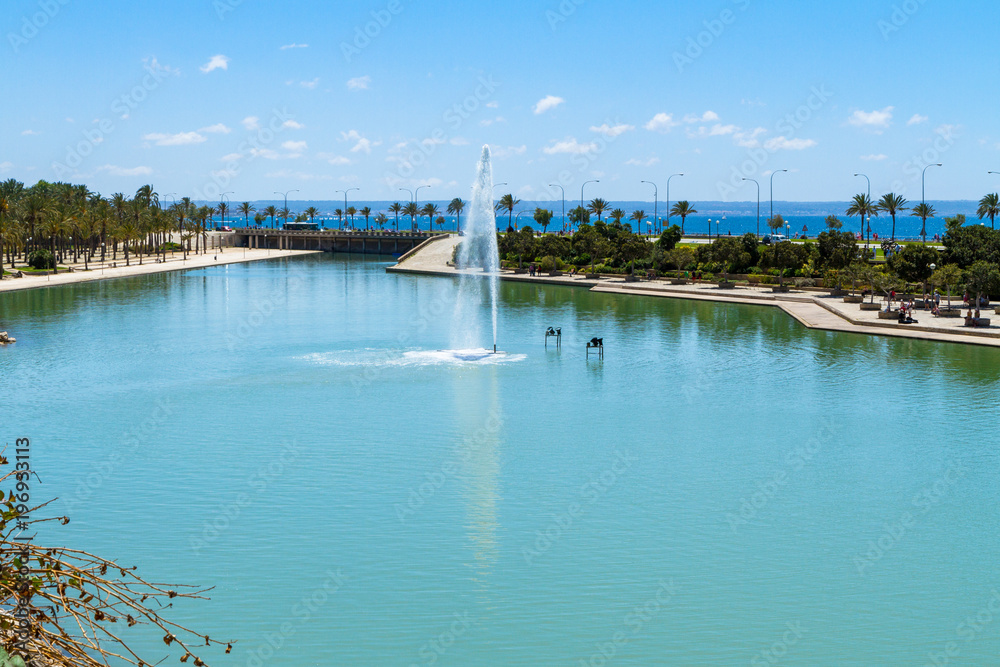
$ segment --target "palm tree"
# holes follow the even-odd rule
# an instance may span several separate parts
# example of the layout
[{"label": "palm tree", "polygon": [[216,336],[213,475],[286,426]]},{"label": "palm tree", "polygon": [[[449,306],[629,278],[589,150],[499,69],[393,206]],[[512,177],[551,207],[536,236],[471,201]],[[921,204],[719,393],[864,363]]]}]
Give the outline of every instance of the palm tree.
[{"label": "palm tree", "polygon": [[622,209],[618,208],[609,213],[609,217],[617,223],[620,224],[622,219],[628,214]]},{"label": "palm tree", "polygon": [[375,222],[378,227],[380,231],[384,229],[384,227],[388,220],[387,216],[383,213],[379,212],[375,218]]},{"label": "palm tree", "polygon": [[283,226],[287,225],[287,221],[289,217],[293,217],[290,211],[287,207],[281,209],[278,213],[280,218],[282,218],[283,222]]},{"label": "palm tree", "polygon": [[11,203],[8,196],[0,194],[0,281],[3,277],[3,248],[4,250],[3,236],[11,210]]},{"label": "palm tree", "polygon": [[877,217],[879,210],[866,193],[862,193],[854,196],[851,204],[846,211],[846,215],[850,217],[860,216],[862,220],[861,233],[863,238],[865,235],[865,221],[873,217]]},{"label": "palm tree", "polygon": [[319,212],[316,207],[310,206],[303,212],[308,218],[310,222],[313,222],[315,217]]},{"label": "palm tree", "polygon": [[366,206],[360,209],[359,213],[365,217],[366,223],[366,232],[369,228],[369,218],[372,212],[371,207]]},{"label": "palm tree", "polygon": [[926,242],[926,219],[935,217],[936,212],[933,206],[925,203],[921,203],[914,206],[911,213],[922,220],[922,226],[921,235]]},{"label": "palm tree", "polygon": [[901,196],[893,193],[888,193],[882,197],[876,206],[878,210],[890,214],[893,222],[892,227],[891,240],[894,241],[895,226],[897,213],[907,210],[907,200]]},{"label": "palm tree", "polygon": [[631,214],[630,219],[636,222],[636,233],[641,235],[641,225],[643,221],[647,216],[643,210],[636,210]]},{"label": "palm tree", "polygon": [[395,202],[389,206],[388,209],[390,212],[394,213],[395,217],[395,229],[398,233],[398,221],[400,213],[403,211],[403,206],[399,202]]},{"label": "palm tree", "polygon": [[410,216],[411,220],[411,231],[415,230],[415,223],[414,225],[415,216],[419,215],[420,213],[418,206],[415,202],[410,202],[403,207],[402,214]]},{"label": "palm tree", "polygon": [[426,203],[421,210],[421,214],[429,217],[429,230],[432,231],[435,217],[439,215],[440,213],[438,206],[432,203]]},{"label": "palm tree", "polygon": [[273,205],[269,205],[264,209],[263,213],[271,218],[271,227],[274,228],[275,218],[278,213],[277,207]]},{"label": "palm tree", "polygon": [[248,228],[249,224],[249,214],[252,212],[256,212],[256,208],[248,202],[242,202],[238,207],[238,212],[245,216],[245,224]]},{"label": "palm tree", "polygon": [[338,226],[341,230],[343,227],[343,221],[344,211],[339,208],[335,208],[334,214],[338,219]]},{"label": "palm tree", "polygon": [[698,214],[698,211],[691,207],[688,201],[684,201],[678,201],[672,208],[670,214],[680,216],[682,220],[681,230],[681,234],[684,235],[684,229],[686,218],[690,215]]},{"label": "palm tree", "polygon": [[465,202],[459,198],[455,198],[447,205],[447,211],[448,213],[456,216],[456,232],[460,232],[460,216],[463,211],[465,206]]},{"label": "palm tree", "polygon": [[354,228],[354,216],[357,212],[357,208],[351,206],[346,209],[346,214],[350,216],[351,220],[351,227]]},{"label": "palm tree", "polygon": [[508,212],[508,228],[512,228],[511,222],[513,209],[522,201],[518,199],[511,194],[504,194],[498,202],[499,210]]},{"label": "palm tree", "polygon": [[981,220],[985,217],[989,217],[991,221],[991,228],[995,229],[994,219],[1000,212],[1000,195],[993,193],[985,196],[979,203],[979,207],[977,211],[978,218]]},{"label": "palm tree", "polygon": [[597,216],[598,220],[601,220],[603,213],[611,207],[608,202],[600,198],[594,198],[587,206],[587,210],[592,214]]}]

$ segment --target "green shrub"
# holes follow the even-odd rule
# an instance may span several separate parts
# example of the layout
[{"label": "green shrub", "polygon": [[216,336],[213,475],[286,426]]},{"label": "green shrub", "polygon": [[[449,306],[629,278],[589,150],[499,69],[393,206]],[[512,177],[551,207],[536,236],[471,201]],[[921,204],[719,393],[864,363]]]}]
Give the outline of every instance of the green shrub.
[{"label": "green shrub", "polygon": [[31,268],[38,270],[52,270],[56,268],[55,258],[50,250],[44,249],[37,249],[28,254],[27,263]]}]

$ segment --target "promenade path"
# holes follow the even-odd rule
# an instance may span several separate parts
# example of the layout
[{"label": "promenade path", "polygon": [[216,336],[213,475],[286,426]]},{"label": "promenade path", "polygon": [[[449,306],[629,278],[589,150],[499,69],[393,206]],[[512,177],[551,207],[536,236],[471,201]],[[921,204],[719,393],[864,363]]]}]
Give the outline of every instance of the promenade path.
[{"label": "promenade path", "polygon": [[[876,311],[861,311],[859,305],[844,303],[843,298],[830,296],[828,292],[792,289],[789,293],[773,293],[770,287],[740,285],[734,289],[720,289],[713,283],[699,283],[675,286],[661,280],[626,283],[623,277],[609,277],[593,280],[580,276],[534,277],[505,270],[500,273],[500,280],[580,287],[596,292],[625,295],[745,304],[780,308],[807,328],[841,332],[987,346],[1000,348],[1000,326],[972,329],[964,327],[964,318],[934,318],[929,311],[915,309],[917,324],[902,325],[893,320],[879,320]],[[461,240],[457,235],[428,241],[401,258],[398,264],[388,268],[387,272],[456,277],[464,273],[449,265],[455,248]],[[981,314],[997,323],[1000,317],[989,308]],[[482,271],[468,271],[472,275],[483,276]]]},{"label": "promenade path", "polygon": [[[63,271],[54,275],[25,275],[19,279],[7,275],[0,282],[0,293],[36,288],[41,288],[157,273],[178,270],[183,270],[311,254],[318,251],[305,251],[229,248],[211,250],[206,254],[189,254],[185,261],[180,252],[173,256],[168,255],[164,262],[156,262],[154,258],[144,256],[142,266],[138,262],[138,258],[132,257],[129,266],[125,266],[124,258],[120,252],[117,262],[89,262],[89,270],[84,270],[84,262],[66,265],[73,268],[73,272]],[[6,271],[11,271],[11,266],[5,265]]]}]

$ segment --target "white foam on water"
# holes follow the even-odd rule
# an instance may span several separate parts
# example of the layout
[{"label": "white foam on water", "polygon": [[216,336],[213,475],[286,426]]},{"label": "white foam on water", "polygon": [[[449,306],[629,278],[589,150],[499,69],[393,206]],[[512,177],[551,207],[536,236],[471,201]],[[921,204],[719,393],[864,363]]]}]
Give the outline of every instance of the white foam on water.
[{"label": "white foam on water", "polygon": [[347,367],[413,367],[436,366],[478,366],[499,365],[519,362],[527,359],[525,354],[511,354],[480,348],[470,349],[440,350],[359,350],[309,354],[297,358],[317,365]]}]

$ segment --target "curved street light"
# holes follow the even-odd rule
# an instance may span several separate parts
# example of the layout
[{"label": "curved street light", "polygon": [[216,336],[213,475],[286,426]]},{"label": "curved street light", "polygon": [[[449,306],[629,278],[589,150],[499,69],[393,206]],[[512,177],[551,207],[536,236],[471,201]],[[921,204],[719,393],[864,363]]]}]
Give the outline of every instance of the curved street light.
[{"label": "curved street light", "polygon": [[641,183],[649,184],[654,187],[654,206],[653,227],[654,235],[657,230],[657,216],[658,194],[658,189],[655,183],[648,181],[643,180]]},{"label": "curved street light", "polygon": [[671,217],[670,200],[670,182],[672,178],[677,177],[682,177],[686,174],[682,173],[678,173],[670,176],[667,180],[667,191],[666,189],[667,200],[666,204],[667,210],[667,223],[669,226]]},{"label": "curved street light", "polygon": [[566,225],[565,208],[565,190],[563,186],[558,184],[549,184],[549,187],[559,187],[561,191],[562,195],[562,211],[563,229],[565,230]]},{"label": "curved street light", "polygon": [[[857,177],[865,177],[868,184],[868,191],[867,189],[869,204],[871,201],[871,193],[870,178],[866,175],[862,173],[855,173],[854,176]],[[865,230],[866,216],[862,216],[862,237],[866,236],[865,235]],[[869,221],[869,225],[868,226],[870,231],[870,214],[866,214]],[[866,242],[866,251],[867,249],[867,240]]]},{"label": "curved street light", "polygon": [[[283,210],[287,212],[288,207],[287,204],[287,199],[288,195],[292,192],[300,192],[296,189],[294,190],[290,190],[284,193],[278,192],[274,192],[274,194],[283,194],[284,199],[284,203]],[[285,218],[285,219],[287,223],[287,218]]]},{"label": "curved street light", "polygon": [[746,178],[742,178],[743,181],[749,181],[754,183],[757,187],[757,234],[758,240],[760,237],[760,230],[759,226],[760,214],[760,186],[758,181],[754,179]]},{"label": "curved street light", "polygon": [[[925,176],[927,169],[933,166],[940,167],[944,165],[940,163],[926,165],[922,172],[922,205],[926,207],[925,190]],[[926,218],[922,218],[923,223],[921,232],[921,236],[923,240],[923,244],[926,245]]]},{"label": "curved street light", "polygon": [[776,173],[782,172],[787,173],[788,171],[787,169],[783,169],[774,171],[770,176],[770,216],[769,220],[774,220],[773,209],[773,179]]},{"label": "curved street light", "polygon": [[581,186],[581,202],[580,206],[582,210],[584,207],[584,189],[587,184],[592,183],[599,183],[600,181],[598,178],[593,180],[585,181]]}]

